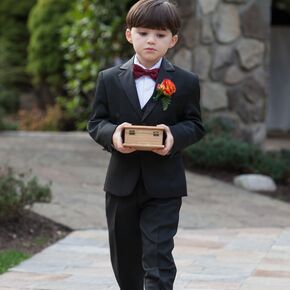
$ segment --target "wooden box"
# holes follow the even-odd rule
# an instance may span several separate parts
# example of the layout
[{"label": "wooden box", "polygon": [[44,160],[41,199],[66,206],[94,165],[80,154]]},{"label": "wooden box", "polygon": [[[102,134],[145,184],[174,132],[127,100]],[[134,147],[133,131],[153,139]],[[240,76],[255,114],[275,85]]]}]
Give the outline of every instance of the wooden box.
[{"label": "wooden box", "polygon": [[133,126],[128,126],[124,128],[124,146],[137,148],[135,149],[140,150],[150,150],[160,148],[164,148],[163,142],[164,130],[164,129],[154,126],[139,126],[131,125]]}]

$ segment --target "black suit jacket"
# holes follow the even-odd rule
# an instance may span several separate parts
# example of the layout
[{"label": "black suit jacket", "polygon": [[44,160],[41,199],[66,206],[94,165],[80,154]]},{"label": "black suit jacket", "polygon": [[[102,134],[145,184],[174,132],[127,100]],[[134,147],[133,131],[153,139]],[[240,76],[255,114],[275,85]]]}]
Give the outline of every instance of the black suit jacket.
[{"label": "black suit jacket", "polygon": [[[172,65],[169,61],[163,59],[156,84],[161,83],[165,78],[173,81],[176,87],[176,93],[172,96],[171,103],[166,111],[163,111],[161,101],[155,101],[151,98],[142,112],[140,107],[135,82],[132,75],[133,58],[126,63],[100,72],[98,78],[92,112],[88,125],[88,131],[93,139],[111,153],[111,157],[104,186],[105,191],[118,196],[125,196],[131,194],[139,178],[142,178],[148,194],[154,197],[175,197],[187,195],[185,176],[181,153],[182,149],[202,138],[204,131],[201,120],[199,100],[200,96],[199,82],[196,75]],[[117,126],[123,122],[127,122],[137,125],[152,125],[164,124],[170,127],[174,140],[174,145],[169,155],[163,156],[147,151],[139,151],[128,154],[123,154],[115,150],[112,146],[112,136]],[[156,89],[153,94],[156,94]]]}]

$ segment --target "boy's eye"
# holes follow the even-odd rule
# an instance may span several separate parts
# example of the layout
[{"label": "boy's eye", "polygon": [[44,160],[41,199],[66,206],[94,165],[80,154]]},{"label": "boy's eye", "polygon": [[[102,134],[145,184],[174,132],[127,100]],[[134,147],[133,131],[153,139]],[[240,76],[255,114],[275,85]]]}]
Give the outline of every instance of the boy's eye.
[{"label": "boy's eye", "polygon": [[157,34],[158,39],[159,38],[162,38],[166,36],[163,34]]},{"label": "boy's eye", "polygon": [[147,34],[146,32],[139,32],[139,35],[144,36],[148,35]]}]

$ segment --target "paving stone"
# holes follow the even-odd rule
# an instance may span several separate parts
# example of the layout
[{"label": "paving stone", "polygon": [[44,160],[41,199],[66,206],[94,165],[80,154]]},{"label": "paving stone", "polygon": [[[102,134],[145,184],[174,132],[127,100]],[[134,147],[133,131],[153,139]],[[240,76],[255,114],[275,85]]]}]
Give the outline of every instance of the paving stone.
[{"label": "paving stone", "polygon": [[[243,229],[217,229],[191,230],[181,229],[176,235],[174,254],[178,270],[175,290],[189,289],[236,290],[240,289],[247,290],[251,289],[260,290],[284,290],[290,281],[290,264],[289,260],[290,248],[286,243],[289,237],[290,229],[274,228],[260,229],[247,228]],[[63,240],[52,246],[0,277],[0,289],[11,288],[17,289],[50,290],[76,289],[95,290],[118,289],[114,278],[109,260],[108,241],[104,245],[105,230],[83,230],[72,233]],[[65,245],[69,248],[71,259],[67,258],[67,253],[59,250]],[[80,251],[79,248],[86,248],[86,242],[93,255],[89,257],[87,251]],[[91,247],[108,249],[104,252],[90,249]],[[82,247],[78,246],[80,240],[82,240]],[[96,241],[93,245],[92,239]]]},{"label": "paving stone", "polygon": [[[289,287],[284,289],[287,289],[289,289],[290,281],[290,279],[288,278],[274,277],[259,277],[251,276],[246,282],[243,287],[241,289],[248,289],[244,286],[251,286],[255,285],[256,287],[256,289],[272,289],[279,290],[284,288],[285,287]],[[279,288],[277,289],[275,289],[275,288]],[[282,287],[280,288],[277,287]]]},{"label": "paving stone", "polygon": [[[77,230],[94,228],[105,229],[107,225],[105,218],[105,196],[102,188],[110,155],[102,150],[96,143],[91,140],[87,133],[47,133],[10,132],[0,134],[0,163],[10,165],[21,172],[31,168],[33,174],[37,175],[43,182],[53,181],[52,189],[54,198],[50,204],[38,204],[33,207],[34,211],[51,219]],[[206,176],[186,172],[188,187],[188,197],[183,198],[183,205],[181,211],[180,228],[230,228],[290,226],[289,214],[290,210],[290,205],[256,194],[251,194],[246,191]],[[102,236],[107,238],[106,231]],[[216,98],[215,93],[212,98]]]},{"label": "paving stone", "polygon": [[[46,210],[47,217],[57,220],[63,220],[65,224],[81,230],[74,231],[64,239],[0,276],[0,289],[31,290],[109,290],[118,290],[110,263],[108,240],[104,211],[104,194],[102,190],[102,183],[108,158],[85,134],[12,134],[0,135],[0,161],[20,169],[29,168],[40,172],[40,178],[46,182],[50,177],[55,181],[53,207],[56,211]],[[282,202],[251,193],[214,179],[187,172],[189,196],[184,199],[181,213],[180,228],[175,239],[174,254],[178,270],[176,279],[175,290],[288,290],[290,281],[290,224],[289,220],[290,206]],[[50,205],[44,205],[38,208],[40,212]]]}]

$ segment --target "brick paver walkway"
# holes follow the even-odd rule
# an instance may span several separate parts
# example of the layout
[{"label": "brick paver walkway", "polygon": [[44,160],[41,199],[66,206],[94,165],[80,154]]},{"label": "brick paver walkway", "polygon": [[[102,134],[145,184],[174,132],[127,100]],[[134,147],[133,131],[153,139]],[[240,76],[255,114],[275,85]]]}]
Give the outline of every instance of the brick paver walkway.
[{"label": "brick paver walkway", "polygon": [[[21,170],[32,168],[34,174],[40,177],[42,181],[52,180],[54,197],[51,204],[39,204],[34,207],[35,211],[57,221],[69,226],[75,230],[72,234],[21,264],[0,277],[0,290],[60,290],[64,289],[75,290],[118,290],[110,265],[104,209],[104,197],[102,186],[109,155],[104,152],[84,134],[28,134],[0,134],[0,162]],[[187,172],[189,195],[184,201],[181,214],[180,229],[176,237],[176,245],[174,253],[178,269],[175,290],[290,290],[290,205],[285,203],[239,189],[231,185],[213,179]]]},{"label": "brick paver walkway", "polygon": [[[190,230],[179,230],[176,240],[176,246],[174,253],[178,270],[175,286],[175,290],[281,290],[289,290],[290,280],[290,228],[286,229],[271,228],[263,229],[252,229]],[[19,290],[29,289],[40,290],[118,290],[113,275],[109,261],[109,251],[107,243],[107,232],[102,230],[75,231],[63,240],[48,248],[40,254],[16,267],[0,278],[0,289]]]}]

